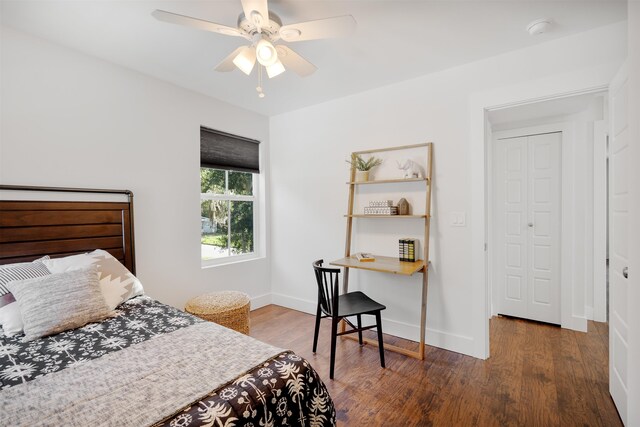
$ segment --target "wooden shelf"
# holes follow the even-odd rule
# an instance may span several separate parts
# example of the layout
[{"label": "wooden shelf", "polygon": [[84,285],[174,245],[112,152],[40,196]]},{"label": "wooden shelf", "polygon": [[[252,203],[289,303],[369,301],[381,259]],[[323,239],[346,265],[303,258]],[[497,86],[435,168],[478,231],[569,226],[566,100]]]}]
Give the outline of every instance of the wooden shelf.
[{"label": "wooden shelf", "polygon": [[376,184],[395,183],[418,182],[428,181],[428,178],[409,178],[407,179],[393,179],[383,180],[361,181],[352,181],[345,183],[351,185],[359,185]]},{"label": "wooden shelf", "polygon": [[367,154],[393,151],[410,149],[415,148],[426,147],[430,147],[432,143],[428,142],[429,143],[423,143],[417,144],[392,147],[376,149],[366,150],[354,152],[353,154]]},{"label": "wooden shelf", "polygon": [[[339,259],[330,263],[331,265],[344,267],[342,293],[347,293],[349,289],[349,273],[351,269],[356,269],[410,276],[418,272],[422,273],[421,311],[420,318],[420,345],[417,352],[385,344],[386,349],[419,359],[424,361],[425,349],[425,344],[428,277],[428,262],[422,260],[429,260],[429,246],[432,181],[433,143],[428,143],[353,152],[351,156],[351,166],[348,184],[348,204],[346,226],[345,258]],[[375,260],[371,262],[362,262],[351,256],[351,248],[354,218],[381,218],[390,219],[394,218],[405,219],[410,218],[423,220],[412,225],[423,223],[424,239],[422,246],[424,251],[420,256],[424,259],[414,262],[404,262],[395,257],[387,257],[374,255]],[[425,195],[423,207],[416,204],[416,212],[426,212],[420,215],[374,215],[354,214],[354,201],[357,196],[359,185],[405,183],[426,182],[425,186],[419,188]],[[355,165],[355,160],[358,155],[411,149],[415,148],[426,148],[425,159],[425,178],[384,179],[360,182],[355,181],[356,172]],[[341,332],[345,331],[344,321],[341,327]]]},{"label": "wooden shelf", "polygon": [[349,215],[344,215],[345,217],[350,218],[424,218],[422,219],[429,217],[426,215],[384,215],[364,214],[353,214]]},{"label": "wooden shelf", "polygon": [[411,262],[399,261],[398,258],[374,255],[375,261],[364,262],[357,260],[354,256],[339,259],[330,262],[331,265],[375,271],[411,276],[415,273],[423,270],[425,266],[425,262],[422,260]]}]

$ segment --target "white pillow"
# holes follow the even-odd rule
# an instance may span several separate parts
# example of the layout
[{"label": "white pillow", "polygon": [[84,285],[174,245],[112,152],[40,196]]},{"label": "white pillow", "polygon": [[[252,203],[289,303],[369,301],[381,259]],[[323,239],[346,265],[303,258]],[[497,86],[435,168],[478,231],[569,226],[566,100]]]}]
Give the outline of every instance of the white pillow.
[{"label": "white pillow", "polygon": [[97,266],[99,274],[100,286],[108,306],[112,310],[129,299],[139,295],[143,295],[144,291],[142,285],[138,279],[123,265],[119,261],[106,251],[98,249],[90,253],[70,256],[62,258],[51,259],[43,261],[46,267],[54,274],[83,269],[93,265]]},{"label": "white pillow", "polygon": [[12,336],[22,333],[23,327],[23,321],[18,304],[15,299],[6,286],[10,282],[16,280],[22,280],[47,276],[51,274],[42,261],[50,258],[46,256],[33,262],[10,264],[0,266],[0,326],[2,326],[5,336]]}]

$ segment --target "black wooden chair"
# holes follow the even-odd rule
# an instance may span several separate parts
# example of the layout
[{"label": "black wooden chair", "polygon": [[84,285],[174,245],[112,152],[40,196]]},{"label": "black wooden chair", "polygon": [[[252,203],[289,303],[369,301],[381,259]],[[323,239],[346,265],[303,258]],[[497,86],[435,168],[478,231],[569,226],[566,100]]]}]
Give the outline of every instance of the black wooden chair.
[{"label": "black wooden chair", "polygon": [[[330,379],[334,379],[334,371],[337,336],[358,332],[359,344],[363,345],[362,331],[370,329],[377,328],[379,350],[381,366],[385,367],[381,317],[381,313],[386,307],[378,303],[359,291],[339,295],[339,280],[340,268],[322,268],[323,260],[316,260],[313,265],[318,287],[318,300],[313,347],[313,352],[316,352],[320,323],[322,318],[328,317],[332,318],[331,341],[330,374]],[[362,314],[375,315],[377,324],[369,326],[362,327],[361,318]],[[338,323],[343,320],[353,329],[338,333]],[[346,317],[357,316],[357,328]]]}]

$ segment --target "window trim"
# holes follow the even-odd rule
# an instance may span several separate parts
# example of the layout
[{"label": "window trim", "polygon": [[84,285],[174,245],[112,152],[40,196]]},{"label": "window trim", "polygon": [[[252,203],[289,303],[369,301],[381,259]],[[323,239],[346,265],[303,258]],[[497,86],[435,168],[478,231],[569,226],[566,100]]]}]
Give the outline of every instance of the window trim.
[{"label": "window trim", "polygon": [[[253,172],[245,172],[252,174],[252,196],[228,194],[228,174],[233,171],[222,169],[201,166],[201,168],[215,169],[225,171],[225,178],[226,194],[204,193],[200,193],[200,202],[207,200],[238,201],[251,201],[253,204],[253,252],[235,255],[230,254],[224,257],[208,259],[202,259],[202,251],[201,247],[202,243],[200,243],[200,252],[201,268],[206,268],[249,261],[262,258],[265,258],[260,249],[261,239],[259,224],[260,224],[259,187],[259,173]],[[228,234],[231,232],[231,227],[229,226]],[[202,236],[202,232],[200,232],[200,240]],[[229,246],[230,244],[230,233],[229,235]]]}]

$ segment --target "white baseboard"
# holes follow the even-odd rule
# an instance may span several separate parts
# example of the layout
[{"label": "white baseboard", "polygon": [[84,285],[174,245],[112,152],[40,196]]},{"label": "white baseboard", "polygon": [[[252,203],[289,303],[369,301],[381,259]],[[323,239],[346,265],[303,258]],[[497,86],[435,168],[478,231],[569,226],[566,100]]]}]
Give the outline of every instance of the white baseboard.
[{"label": "white baseboard", "polygon": [[588,320],[594,320],[594,308],[591,306],[585,306],[585,318]]},{"label": "white baseboard", "polygon": [[608,318],[607,320],[606,309],[603,313],[601,310],[596,310],[594,309],[593,317],[592,320],[598,322],[607,322]]},{"label": "white baseboard", "polygon": [[606,310],[605,308],[605,312],[600,312],[603,310],[597,310],[593,307],[586,306],[585,309],[585,316],[587,320],[590,320],[598,322],[607,322],[606,314]]},{"label": "white baseboard", "polygon": [[[428,345],[441,348],[463,354],[474,356],[474,338],[455,334],[428,328],[427,327],[425,340]],[[383,332],[395,336],[414,341],[419,341],[419,326],[386,318],[383,315]],[[274,293],[272,296],[272,303],[278,305],[310,314],[315,315],[317,304],[316,302]]]},{"label": "white baseboard", "polygon": [[[471,337],[455,334],[438,330],[427,327],[425,339],[426,344],[432,346],[463,354],[475,357],[474,339]],[[419,325],[410,324],[390,319],[383,318],[384,326],[384,332],[399,337],[414,341],[419,341],[420,331]]]},{"label": "white baseboard", "polygon": [[317,304],[316,302],[284,295],[285,294],[272,293],[272,303],[281,306],[303,312],[315,315]]},{"label": "white baseboard", "polygon": [[561,326],[563,328],[569,329],[581,332],[587,332],[587,318],[580,316],[571,316],[567,318],[568,322],[563,322]]},{"label": "white baseboard", "polygon": [[251,298],[251,310],[253,310],[272,304],[272,294],[268,293],[269,294],[266,294]]}]

